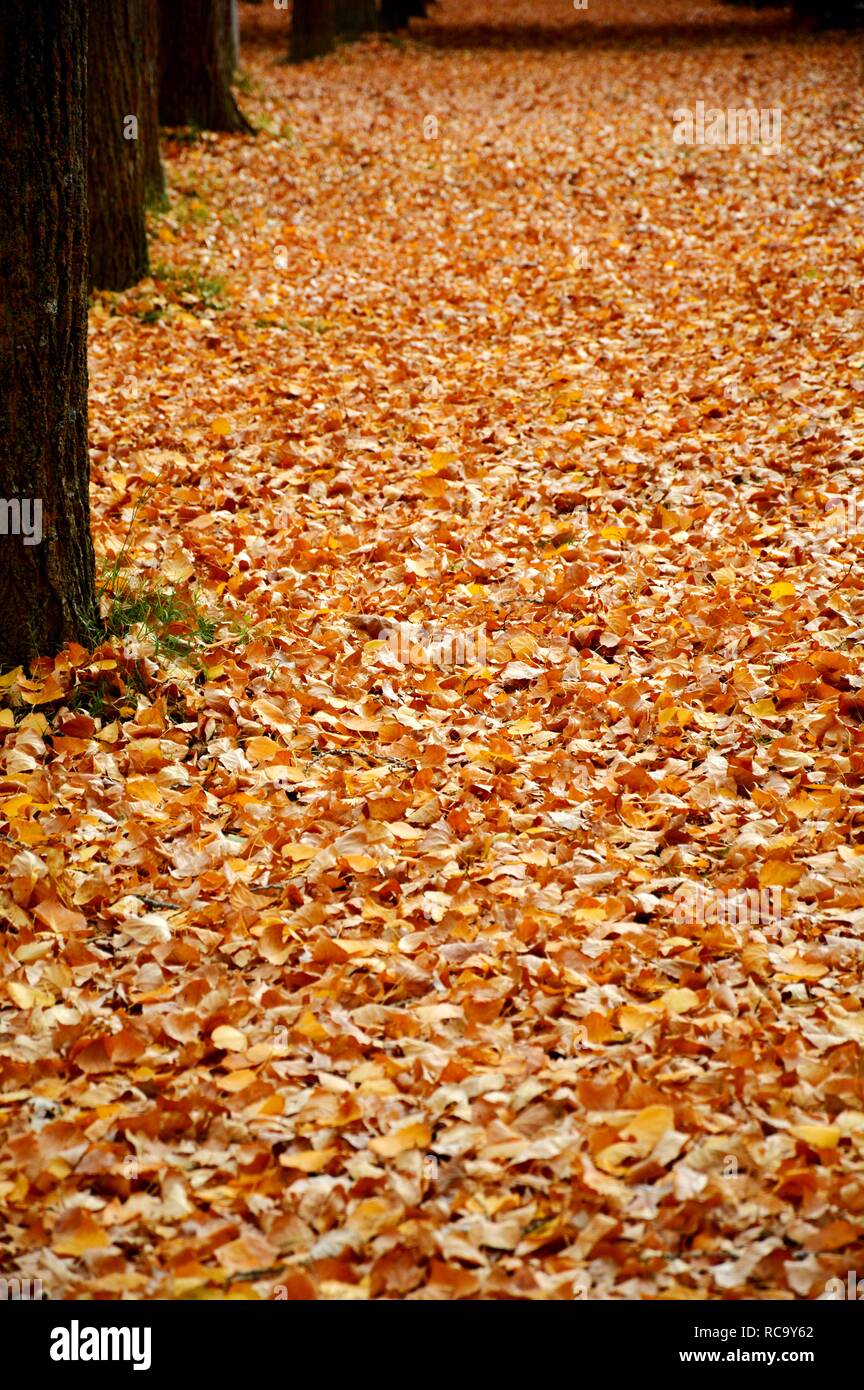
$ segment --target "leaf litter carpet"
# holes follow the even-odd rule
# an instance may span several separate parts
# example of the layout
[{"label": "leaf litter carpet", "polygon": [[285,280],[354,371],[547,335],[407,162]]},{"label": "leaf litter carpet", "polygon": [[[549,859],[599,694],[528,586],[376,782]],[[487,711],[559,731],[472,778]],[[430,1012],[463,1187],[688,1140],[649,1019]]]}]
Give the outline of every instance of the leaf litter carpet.
[{"label": "leaf litter carpet", "polygon": [[[195,597],[204,635],[187,655],[156,644],[148,627],[6,678],[0,798],[0,1098],[3,1273],[39,1277],[53,1298],[817,1298],[864,1254],[862,567],[864,390],[861,48],[853,38],[805,32],[780,12],[612,0],[580,12],[561,1],[446,0],[404,40],[371,39],[299,69],[284,65],[285,15],[244,5],[241,102],[260,128],[256,139],[176,133],[165,144],[170,206],[151,220],[152,278],[123,295],[97,295],[92,310],[91,392],[94,526],[101,572]],[[782,147],[676,145],[672,112],[705,106],[782,108]]]}]

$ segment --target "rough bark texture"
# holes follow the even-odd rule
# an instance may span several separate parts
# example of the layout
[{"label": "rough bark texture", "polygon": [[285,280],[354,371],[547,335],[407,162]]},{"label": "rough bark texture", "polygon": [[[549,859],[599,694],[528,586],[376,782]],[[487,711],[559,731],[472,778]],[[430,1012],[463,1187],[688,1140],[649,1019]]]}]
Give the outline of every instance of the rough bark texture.
[{"label": "rough bark texture", "polygon": [[170,126],[192,125],[202,129],[250,133],[252,128],[238,108],[231,89],[233,73],[232,48],[232,0],[159,0],[159,119],[162,124]]},{"label": "rough bark texture", "polygon": [[377,14],[375,0],[335,0],[335,26],[337,34],[341,37],[351,39],[377,28]]},{"label": "rough bark texture", "polygon": [[148,269],[141,141],[142,107],[142,76],[145,60],[143,0],[88,0],[88,200],[90,220],[90,284],[96,287],[121,291],[144,277]]},{"label": "rough bark texture", "polygon": [[165,192],[165,178],[159,148],[158,109],[158,75],[159,31],[158,0],[142,0],[143,21],[144,58],[141,76],[141,118],[140,137],[145,199],[148,205],[159,206],[163,203]]},{"label": "rough bark texture", "polygon": [[336,0],[294,0],[291,25],[290,55],[291,61],[300,62],[331,52],[335,44],[335,34]]},{"label": "rough bark texture", "polygon": [[0,236],[0,498],[42,499],[42,543],[25,546],[20,536],[0,535],[0,667],[6,668],[58,650],[69,638],[86,642],[95,618],[94,567],[89,515],[87,433],[86,11],[77,0],[54,0],[50,6],[29,0],[4,0],[0,10]]}]

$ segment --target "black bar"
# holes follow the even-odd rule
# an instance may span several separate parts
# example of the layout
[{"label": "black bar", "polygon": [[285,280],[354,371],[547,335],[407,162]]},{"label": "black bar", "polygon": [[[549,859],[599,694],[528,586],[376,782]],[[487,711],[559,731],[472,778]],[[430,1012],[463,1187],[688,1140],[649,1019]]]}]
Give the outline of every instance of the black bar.
[{"label": "black bar", "polygon": [[[123,1376],[204,1375],[216,1386],[275,1374],[279,1366],[294,1380],[303,1365],[330,1381],[343,1370],[353,1378],[373,1375],[375,1362],[387,1380],[422,1371],[431,1376],[477,1373],[488,1386],[497,1364],[509,1381],[523,1357],[538,1358],[537,1375],[571,1366],[574,1378],[582,1380],[593,1362],[613,1387],[632,1374],[647,1383],[669,1376],[698,1385],[707,1370],[726,1374],[756,1367],[767,1384],[802,1371],[821,1377],[842,1371],[860,1380],[862,1319],[857,1310],[836,1306],[864,1294],[856,1284],[834,1300],[728,1301],[600,1301],[578,1298],[561,1301],[499,1298],[464,1322],[466,1299],[445,1309],[435,1300],[339,1300],[298,1303],[289,1299],[196,1301],[9,1301],[0,1303],[0,1328],[8,1354],[26,1347],[28,1369],[49,1384]],[[84,1359],[95,1351],[103,1360]]]}]

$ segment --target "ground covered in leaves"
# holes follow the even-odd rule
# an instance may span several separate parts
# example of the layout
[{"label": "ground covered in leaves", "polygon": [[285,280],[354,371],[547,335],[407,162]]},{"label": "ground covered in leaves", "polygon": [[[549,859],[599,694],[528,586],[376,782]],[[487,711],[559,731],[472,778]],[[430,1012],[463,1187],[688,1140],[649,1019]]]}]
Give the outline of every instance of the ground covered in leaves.
[{"label": "ground covered in leaves", "polygon": [[[165,143],[170,205],[152,218],[152,279],[92,306],[93,505],[108,641],[5,678],[0,781],[1,1272],[41,1278],[51,1297],[428,1298],[816,1298],[864,1256],[864,783],[862,180],[864,85],[857,41],[795,28],[783,12],[612,0],[579,12],[563,0],[444,0],[406,42],[375,38],[298,69],[284,65],[286,15],[246,5],[240,100],[259,128],[256,139],[177,132]],[[705,105],[782,107],[782,148],[676,146],[672,111]]]}]

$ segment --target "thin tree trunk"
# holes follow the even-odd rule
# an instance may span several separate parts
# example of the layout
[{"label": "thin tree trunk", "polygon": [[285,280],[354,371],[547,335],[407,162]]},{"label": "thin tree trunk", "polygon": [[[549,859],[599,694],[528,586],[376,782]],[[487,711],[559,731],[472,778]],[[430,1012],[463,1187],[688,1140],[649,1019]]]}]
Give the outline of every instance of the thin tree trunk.
[{"label": "thin tree trunk", "polygon": [[190,125],[203,129],[252,134],[252,127],[239,110],[231,89],[233,70],[231,47],[231,0],[159,0],[159,117],[162,124],[170,126]]},{"label": "thin tree trunk", "polygon": [[335,45],[335,0],[294,0],[292,13],[290,49],[290,59],[295,62],[301,62],[331,52]]},{"label": "thin tree trunk", "polygon": [[163,206],[165,197],[165,177],[159,149],[158,104],[159,25],[158,0],[142,0],[144,33],[144,59],[141,77],[141,115],[140,132],[145,201],[150,206]]},{"label": "thin tree trunk", "polygon": [[239,14],[238,0],[230,0],[230,56],[232,77],[239,64],[240,43]]},{"label": "thin tree trunk", "polygon": [[[0,666],[7,668],[58,651],[67,640],[89,641],[96,618],[94,566],[89,517],[87,427],[86,11],[78,0],[54,0],[50,6],[29,0],[4,0],[0,10],[0,297],[0,492],[4,504],[0,519],[0,629]],[[31,524],[41,509],[40,526],[22,535],[13,535],[15,501],[28,500]]]},{"label": "thin tree trunk", "polygon": [[145,58],[143,0],[88,0],[88,200],[90,220],[90,282],[94,287],[121,290],[144,278],[148,269],[142,151],[140,141],[142,112],[141,91]]}]

